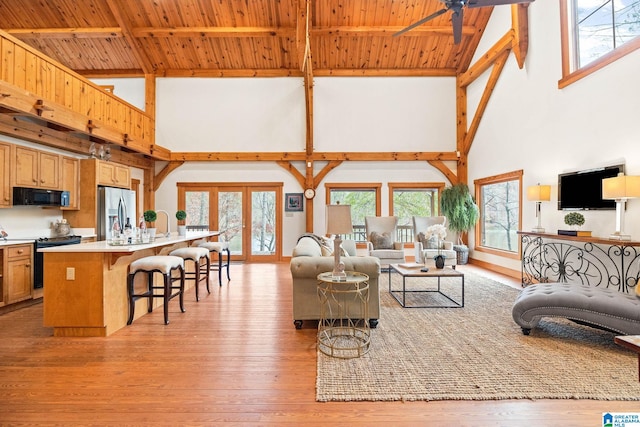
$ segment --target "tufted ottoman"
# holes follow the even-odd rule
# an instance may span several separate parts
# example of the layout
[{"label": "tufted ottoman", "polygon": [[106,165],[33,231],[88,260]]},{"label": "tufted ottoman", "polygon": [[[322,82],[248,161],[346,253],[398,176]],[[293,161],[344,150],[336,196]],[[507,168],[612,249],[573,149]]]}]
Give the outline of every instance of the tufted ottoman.
[{"label": "tufted ottoman", "polygon": [[512,315],[515,322],[521,327],[524,334],[528,335],[531,329],[535,327],[542,317],[563,317],[580,323],[626,335],[635,335],[640,334],[640,298],[636,297],[634,293],[630,294],[623,293],[616,290],[589,286],[573,283],[541,283],[526,287],[516,299],[512,309]]}]

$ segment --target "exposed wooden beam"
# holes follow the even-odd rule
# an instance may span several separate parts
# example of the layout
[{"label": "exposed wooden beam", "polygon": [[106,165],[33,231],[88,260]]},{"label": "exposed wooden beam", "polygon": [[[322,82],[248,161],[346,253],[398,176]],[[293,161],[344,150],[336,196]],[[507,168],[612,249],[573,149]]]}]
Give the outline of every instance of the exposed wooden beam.
[{"label": "exposed wooden beam", "polygon": [[171,172],[179,167],[184,164],[184,161],[170,161],[158,174],[154,176],[153,185],[153,192],[157,191],[164,180]]},{"label": "exposed wooden beam", "polygon": [[142,69],[145,74],[152,74],[154,71],[154,67],[152,63],[149,59],[139,41],[133,33],[128,21],[122,12],[123,8],[119,5],[119,0],[106,0],[106,2],[112,14],[113,14],[125,37],[128,41],[132,48],[132,53],[138,61]]},{"label": "exposed wooden beam", "polygon": [[37,29],[33,28],[9,29],[6,32],[21,39],[67,39],[118,38],[123,37],[121,28],[117,27],[92,27],[75,27],[73,28],[41,28]]},{"label": "exposed wooden beam", "polygon": [[[330,27],[313,27],[311,30],[311,36],[356,36],[369,37],[373,36],[384,37],[391,37],[396,33],[405,28],[404,26],[334,26]],[[425,26],[417,27],[408,32],[404,33],[401,37],[423,37],[431,35],[444,36],[449,36],[453,37],[453,30],[451,25],[446,26]],[[464,26],[462,29],[462,36],[472,36],[477,32],[475,28],[470,26]]]},{"label": "exposed wooden beam", "polygon": [[[456,161],[458,157],[456,152],[314,152],[311,158],[314,161],[428,161],[432,160],[451,161]],[[308,161],[309,157],[305,152],[219,152],[215,153],[203,152],[171,152],[171,161],[243,161]]]},{"label": "exposed wooden beam", "polygon": [[467,86],[474,81],[493,65],[495,61],[503,52],[512,49],[513,31],[510,30],[497,42],[474,64],[469,69],[469,70],[459,76],[458,80],[458,84],[462,86]]},{"label": "exposed wooden beam", "polygon": [[429,164],[441,172],[449,180],[452,185],[458,184],[458,178],[456,174],[448,168],[444,162],[437,160],[428,161]]},{"label": "exposed wooden beam", "polygon": [[221,37],[234,38],[267,37],[275,37],[292,38],[296,36],[296,28],[270,27],[161,27],[139,27],[132,29],[132,34],[136,37],[165,38],[175,37],[194,38],[216,38]]},{"label": "exposed wooden beam", "polygon": [[528,29],[528,11],[529,3],[524,3],[520,4],[514,4],[511,6],[512,20],[512,25],[514,32],[513,49],[516,60],[520,69],[524,68],[524,63],[527,55],[529,38]]}]

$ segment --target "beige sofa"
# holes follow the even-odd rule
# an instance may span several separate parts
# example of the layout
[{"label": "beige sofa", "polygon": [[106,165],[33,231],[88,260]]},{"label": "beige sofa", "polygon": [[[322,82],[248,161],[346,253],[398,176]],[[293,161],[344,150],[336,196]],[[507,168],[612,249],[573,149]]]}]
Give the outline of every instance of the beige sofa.
[{"label": "beige sofa", "polygon": [[[320,306],[317,292],[318,274],[334,270],[334,257],[323,252],[321,245],[313,237],[302,236],[293,251],[290,267],[293,280],[293,318],[296,329],[301,329],[304,320],[318,320],[320,316]],[[378,281],[380,274],[380,262],[378,258],[367,256],[355,256],[355,242],[345,241],[342,246],[350,255],[341,258],[345,265],[345,270],[360,272],[369,275],[369,318],[371,327],[376,328],[380,312],[379,290]]]}]

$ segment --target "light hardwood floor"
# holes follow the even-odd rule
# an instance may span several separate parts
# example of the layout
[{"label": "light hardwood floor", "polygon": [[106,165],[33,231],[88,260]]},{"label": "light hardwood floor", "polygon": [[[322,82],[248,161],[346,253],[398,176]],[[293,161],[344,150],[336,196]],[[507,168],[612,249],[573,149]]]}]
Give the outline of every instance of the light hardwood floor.
[{"label": "light hardwood floor", "polygon": [[[161,308],[106,338],[54,338],[50,329],[42,326],[42,304],[36,305],[0,316],[0,425],[243,425],[257,426],[312,425],[369,426],[373,425],[520,426],[602,426],[602,412],[640,412],[639,402],[552,400],[316,403],[315,398],[316,356],[315,331],[311,326],[295,331],[291,315],[291,282],[288,263],[231,265],[231,283],[218,287],[216,278],[212,278],[212,295],[201,292],[201,302],[196,303],[192,288],[186,297],[186,313],[179,313],[177,300],[171,301],[170,325],[164,326]],[[484,273],[476,267],[466,265],[460,270]],[[518,286],[512,279],[502,278],[508,283]]]}]

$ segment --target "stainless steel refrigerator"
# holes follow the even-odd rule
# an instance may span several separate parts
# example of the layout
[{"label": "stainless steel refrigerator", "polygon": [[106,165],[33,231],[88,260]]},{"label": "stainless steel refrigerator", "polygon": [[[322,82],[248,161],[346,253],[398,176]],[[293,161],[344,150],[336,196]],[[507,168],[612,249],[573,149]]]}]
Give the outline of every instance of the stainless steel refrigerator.
[{"label": "stainless steel refrigerator", "polygon": [[133,227],[137,226],[136,209],[136,193],[130,190],[100,186],[98,188],[98,219],[97,217],[98,228],[97,232],[98,236],[98,240],[106,240],[110,235],[114,223],[117,218],[121,229],[123,229],[128,220]]}]

